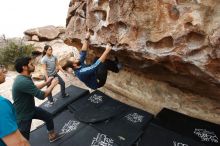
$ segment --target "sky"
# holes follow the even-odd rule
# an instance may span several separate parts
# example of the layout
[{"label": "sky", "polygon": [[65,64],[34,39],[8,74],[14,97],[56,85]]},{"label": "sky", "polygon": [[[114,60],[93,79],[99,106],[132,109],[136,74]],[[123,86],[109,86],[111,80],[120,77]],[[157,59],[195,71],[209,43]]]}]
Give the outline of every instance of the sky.
[{"label": "sky", "polygon": [[24,36],[23,32],[28,29],[50,25],[59,26],[65,26],[66,18],[70,0],[0,0],[0,35],[4,34],[7,38],[14,37],[22,37]]}]

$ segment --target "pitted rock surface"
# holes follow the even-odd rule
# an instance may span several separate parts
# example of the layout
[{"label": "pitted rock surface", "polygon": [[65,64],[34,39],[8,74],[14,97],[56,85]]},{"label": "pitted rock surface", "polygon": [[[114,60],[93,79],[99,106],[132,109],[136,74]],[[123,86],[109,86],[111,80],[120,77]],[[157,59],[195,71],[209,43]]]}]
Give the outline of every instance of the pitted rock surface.
[{"label": "pitted rock surface", "polygon": [[178,88],[191,91],[195,93],[215,99],[219,99],[220,95],[220,53],[219,49],[220,41],[220,1],[216,0],[138,0],[140,1],[131,0],[72,0],[70,5],[66,22],[67,29],[65,35],[65,42],[80,48],[81,42],[85,37],[85,32],[88,27],[92,33],[90,40],[93,51],[89,54],[100,54],[103,50],[103,48],[107,42],[114,44],[112,54],[119,57],[125,67],[142,73],[147,75],[152,74],[151,78],[158,80],[167,82],[171,85]]}]

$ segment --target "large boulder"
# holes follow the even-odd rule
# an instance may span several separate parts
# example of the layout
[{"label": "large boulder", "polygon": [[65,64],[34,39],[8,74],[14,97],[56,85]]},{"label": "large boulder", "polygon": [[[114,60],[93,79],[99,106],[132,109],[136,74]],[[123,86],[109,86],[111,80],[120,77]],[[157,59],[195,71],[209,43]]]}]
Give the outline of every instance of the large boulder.
[{"label": "large boulder", "polygon": [[92,35],[90,39],[89,60],[86,61],[91,61],[92,57],[99,55],[104,51],[105,44],[108,42],[114,44],[113,50],[110,57],[117,56],[124,67],[122,71],[118,74],[109,72],[108,79],[104,87],[99,89],[108,93],[112,97],[155,114],[159,112],[164,106],[189,115],[195,117],[220,124],[220,105],[219,101],[220,97],[220,13],[220,0],[71,0],[66,21],[65,43],[80,48],[85,37],[85,33],[88,27]]},{"label": "large boulder", "polygon": [[49,26],[39,27],[37,28],[29,29],[24,32],[25,36],[25,38],[29,41],[33,40],[34,41],[47,41],[57,39],[60,34],[65,32],[65,29],[62,27],[56,27],[51,25]]},{"label": "large boulder", "polygon": [[[219,99],[220,95],[220,53],[219,49],[220,39],[220,1],[214,0],[141,0],[137,1],[131,0],[119,0],[115,1],[103,0],[72,0],[69,9],[67,19],[66,38],[65,43],[81,47],[81,41],[84,39],[86,30],[88,27],[93,34],[90,39],[94,54],[100,54],[103,50],[104,44],[108,42],[114,44],[114,50],[112,54],[118,56],[125,66],[144,74],[151,74],[154,79],[165,81],[176,87],[189,90],[202,95],[208,96],[215,99]],[[160,74],[166,74],[170,76],[168,77]]]}]

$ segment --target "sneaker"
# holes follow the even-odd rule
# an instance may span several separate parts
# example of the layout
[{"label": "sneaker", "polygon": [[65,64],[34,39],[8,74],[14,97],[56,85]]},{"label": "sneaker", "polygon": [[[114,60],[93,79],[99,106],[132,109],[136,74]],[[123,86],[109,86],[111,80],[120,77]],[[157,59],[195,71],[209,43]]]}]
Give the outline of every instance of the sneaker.
[{"label": "sneaker", "polygon": [[53,134],[51,134],[53,135],[49,137],[49,142],[51,143],[61,138],[66,134],[64,133],[58,133],[60,134],[55,133]]},{"label": "sneaker", "polygon": [[69,95],[70,94],[66,93],[61,97],[64,98],[69,97]]}]

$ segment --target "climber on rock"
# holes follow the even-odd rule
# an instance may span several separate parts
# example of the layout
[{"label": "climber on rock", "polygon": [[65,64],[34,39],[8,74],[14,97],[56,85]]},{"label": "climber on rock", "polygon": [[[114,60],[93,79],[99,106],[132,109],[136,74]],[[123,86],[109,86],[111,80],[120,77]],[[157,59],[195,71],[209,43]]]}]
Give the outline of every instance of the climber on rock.
[{"label": "climber on rock", "polygon": [[79,79],[81,81],[87,86],[92,89],[96,89],[101,87],[104,86],[107,78],[108,70],[112,71],[113,72],[118,73],[121,68],[121,64],[119,63],[117,58],[114,60],[112,60],[106,59],[108,55],[112,48],[110,44],[107,44],[105,50],[99,58],[97,57],[94,59],[93,64],[88,65],[84,63],[85,59],[86,59],[87,51],[89,44],[90,33],[88,32],[87,32],[85,40],[84,40],[82,48],[80,52],[80,58],[78,59],[74,57],[69,58],[64,65],[63,68],[65,70],[69,73],[75,74]]}]

